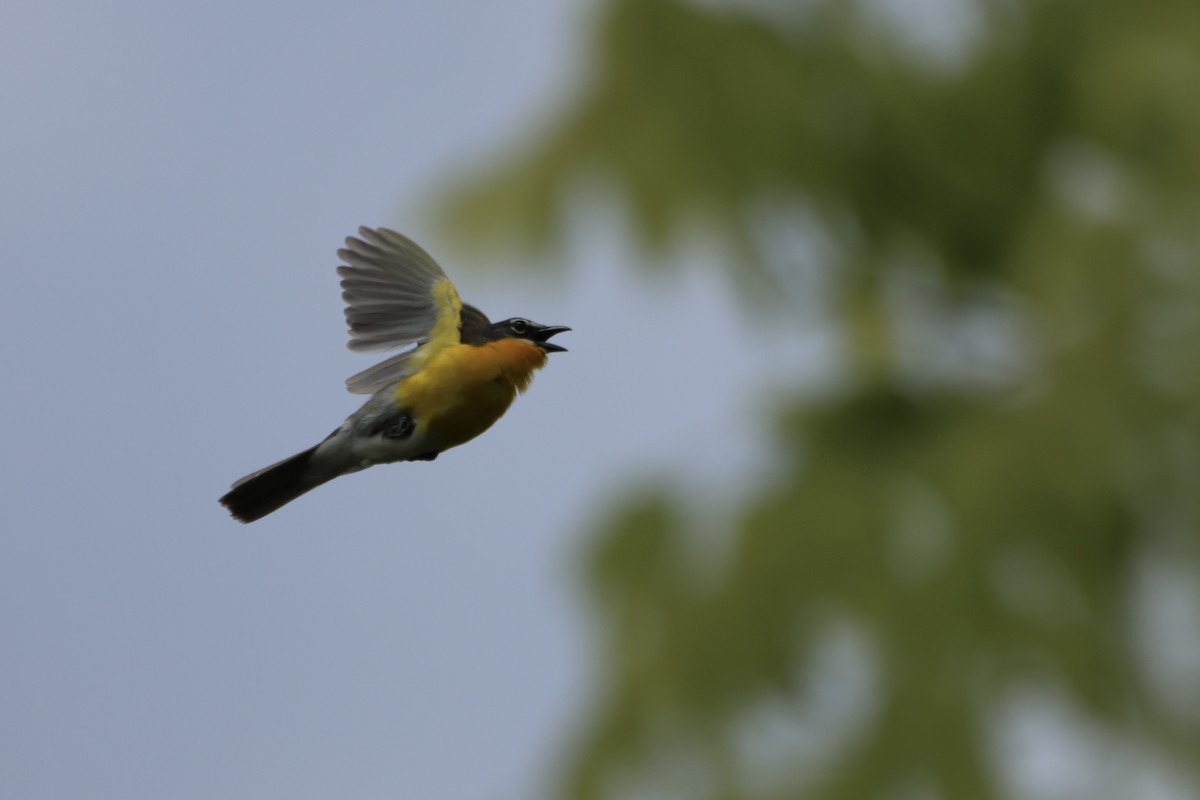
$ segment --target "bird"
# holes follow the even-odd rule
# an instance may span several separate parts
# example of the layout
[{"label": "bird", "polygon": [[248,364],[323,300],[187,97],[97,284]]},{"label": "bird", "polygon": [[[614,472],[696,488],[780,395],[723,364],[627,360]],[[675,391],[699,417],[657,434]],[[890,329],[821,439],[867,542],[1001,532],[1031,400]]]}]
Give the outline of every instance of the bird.
[{"label": "bird", "polygon": [[548,354],[567,351],[549,338],[572,329],[559,325],[542,325],[518,316],[493,323],[480,309],[462,302],[455,287],[435,260],[413,240],[388,228],[359,227],[357,237],[347,237],[337,256],[345,263],[338,267],[351,351],[363,352],[408,348],[345,380],[348,391],[371,397],[318,445],[238,479],[219,501],[240,523],[255,522],[329,480],[376,465],[404,461],[434,461],[442,452],[472,440],[491,427],[530,384],[535,372],[545,366]]}]

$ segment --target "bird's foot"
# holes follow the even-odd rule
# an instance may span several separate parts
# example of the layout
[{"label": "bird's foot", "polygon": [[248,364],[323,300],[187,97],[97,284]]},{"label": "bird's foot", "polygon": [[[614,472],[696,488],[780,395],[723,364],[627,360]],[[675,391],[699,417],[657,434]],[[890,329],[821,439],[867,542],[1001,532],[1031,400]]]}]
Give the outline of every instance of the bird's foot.
[{"label": "bird's foot", "polygon": [[382,430],[381,433],[384,438],[398,440],[403,440],[409,438],[415,430],[415,423],[411,417],[406,414],[402,414],[395,422]]}]

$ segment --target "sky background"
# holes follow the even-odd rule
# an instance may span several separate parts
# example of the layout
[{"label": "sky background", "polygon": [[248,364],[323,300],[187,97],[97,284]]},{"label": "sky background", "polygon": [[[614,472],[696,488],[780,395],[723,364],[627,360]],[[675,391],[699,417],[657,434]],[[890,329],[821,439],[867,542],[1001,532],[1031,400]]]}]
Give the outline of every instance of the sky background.
[{"label": "sky background", "polygon": [[[598,195],[580,201],[562,261],[541,272],[471,255],[439,235],[430,204],[448,184],[537,138],[540,128],[587,75],[586,29],[593,6],[580,0],[353,3],[103,3],[9,0],[0,11],[0,243],[6,262],[0,306],[7,440],[0,463],[0,796],[15,798],[523,798],[543,784],[587,704],[592,630],[579,580],[581,556],[609,501],[670,469],[685,489],[727,498],[770,476],[768,446],[743,413],[770,403],[771,389],[821,371],[829,348],[820,336],[782,336],[741,316],[720,273],[699,251],[675,255],[690,267],[683,281],[648,281],[611,205]],[[334,251],[359,224],[393,226],[426,245],[467,299],[495,318],[518,315],[575,328],[526,396],[486,436],[431,463],[384,466],[336,481],[248,528],[233,522],[215,501],[235,478],[318,442],[361,403],[341,382],[374,361],[346,350]]]}]

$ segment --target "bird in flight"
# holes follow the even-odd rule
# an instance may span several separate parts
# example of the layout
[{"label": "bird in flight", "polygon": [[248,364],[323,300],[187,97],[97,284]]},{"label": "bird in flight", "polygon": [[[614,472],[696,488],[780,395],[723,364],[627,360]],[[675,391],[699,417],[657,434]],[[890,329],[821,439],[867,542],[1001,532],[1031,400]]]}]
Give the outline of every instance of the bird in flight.
[{"label": "bird in flight", "polygon": [[471,440],[492,426],[531,382],[534,372],[545,365],[548,353],[566,351],[548,339],[570,328],[541,325],[521,317],[492,322],[481,311],[461,301],[453,284],[430,255],[409,238],[388,229],[363,227],[337,253],[346,265],[338,266],[352,351],[378,351],[416,345],[346,380],[350,392],[371,395],[368,401],[320,444],[239,479],[219,501],[244,524],[262,518],[307,492],[339,476],[380,464],[401,461],[432,461],[443,451]]}]

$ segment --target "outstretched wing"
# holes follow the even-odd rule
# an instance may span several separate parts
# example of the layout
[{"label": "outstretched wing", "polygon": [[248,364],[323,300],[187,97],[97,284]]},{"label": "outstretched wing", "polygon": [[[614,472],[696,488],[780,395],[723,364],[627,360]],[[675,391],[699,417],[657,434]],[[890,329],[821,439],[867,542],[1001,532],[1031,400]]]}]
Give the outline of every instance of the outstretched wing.
[{"label": "outstretched wing", "polygon": [[396,348],[424,340],[436,324],[440,311],[434,293],[435,287],[447,277],[438,264],[415,242],[391,230],[360,227],[359,238],[347,237],[345,247],[337,252],[347,265],[338,267],[350,336],[349,349],[356,351],[376,351]]},{"label": "outstretched wing", "polygon": [[412,369],[411,358],[416,350],[408,350],[364,370],[346,379],[345,383],[348,391],[355,394],[372,394],[380,389],[401,379],[411,373]]},{"label": "outstretched wing", "polygon": [[[347,266],[338,267],[350,339],[348,346],[353,351],[376,351],[427,343],[436,347],[459,339],[462,304],[455,289],[438,264],[415,242],[392,230],[361,227],[358,232],[361,238],[347,237],[346,247],[337,252]],[[412,350],[395,356],[348,379],[347,386],[352,393],[370,393],[408,374],[417,355]]]}]

